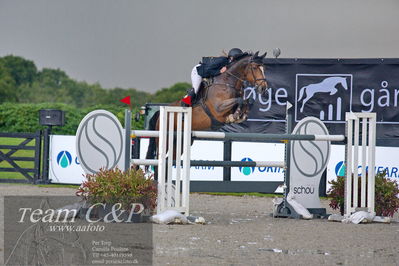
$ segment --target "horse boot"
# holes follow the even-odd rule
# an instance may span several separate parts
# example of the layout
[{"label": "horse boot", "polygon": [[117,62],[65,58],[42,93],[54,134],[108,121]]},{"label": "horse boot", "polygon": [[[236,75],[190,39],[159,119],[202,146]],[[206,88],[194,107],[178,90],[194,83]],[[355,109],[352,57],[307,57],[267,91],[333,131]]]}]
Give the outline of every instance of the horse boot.
[{"label": "horse boot", "polygon": [[188,92],[186,96],[181,100],[181,106],[185,107],[189,107],[192,106],[193,103],[196,96],[195,90],[192,87]]}]

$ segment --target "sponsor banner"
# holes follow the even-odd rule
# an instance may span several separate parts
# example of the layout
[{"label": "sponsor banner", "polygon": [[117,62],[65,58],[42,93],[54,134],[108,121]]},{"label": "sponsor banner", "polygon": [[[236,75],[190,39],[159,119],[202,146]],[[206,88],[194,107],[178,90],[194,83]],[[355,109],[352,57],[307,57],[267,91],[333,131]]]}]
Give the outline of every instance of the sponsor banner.
[{"label": "sponsor banner", "polygon": [[[85,174],[76,155],[75,142],[76,136],[51,135],[50,138],[50,158],[49,177],[53,183],[80,184],[85,180],[84,176]],[[196,140],[191,148],[191,154],[192,160],[223,160],[223,141],[198,141]],[[191,166],[191,180],[214,181],[223,181],[223,167],[211,167]],[[141,140],[140,153],[140,158],[145,158],[149,141],[148,139],[142,138]]]},{"label": "sponsor banner", "polygon": [[[191,148],[191,160],[214,160],[223,161],[223,141],[209,141],[195,140]],[[223,167],[199,166],[191,166],[190,176],[190,180],[197,181],[223,181]],[[140,142],[140,158],[143,159],[145,158],[149,142],[149,139],[142,138]],[[173,169],[173,176],[175,176],[175,172]]]},{"label": "sponsor banner", "polygon": [[[75,148],[75,136],[52,135],[50,138],[50,157],[49,176],[53,183],[81,184],[84,179],[84,172],[77,158]],[[232,142],[232,160],[237,161],[284,161],[284,144],[276,143]],[[231,181],[284,181],[284,173],[283,169],[272,167],[233,167],[231,170]],[[389,178],[399,182],[399,163],[397,159],[399,156],[399,148],[389,147],[376,147],[376,173],[386,170]],[[193,143],[191,155],[193,160],[223,160],[223,141],[196,141]],[[331,153],[329,162],[327,168],[327,180],[330,181],[336,178],[337,175],[343,175],[345,170],[343,163],[345,158],[345,145],[331,145]],[[191,180],[218,181],[223,181],[223,167],[192,167],[191,169]],[[142,139],[141,144],[141,151],[140,158],[145,158],[148,144],[148,139]],[[329,189],[329,183],[326,188]]]},{"label": "sponsor banner", "polygon": [[[223,150],[224,144],[220,141],[201,141],[195,140],[191,148],[191,160],[214,160],[223,161]],[[190,173],[190,180],[216,181],[223,181],[223,167],[213,167],[205,166],[207,167],[197,166],[192,166]]]},{"label": "sponsor banner", "polygon": [[[232,145],[232,161],[284,161],[284,144],[273,143],[233,142]],[[284,181],[284,171],[282,168],[274,167],[233,167],[231,170],[231,181]]]},{"label": "sponsor banner", "polygon": [[[376,174],[385,171],[387,172],[387,177],[392,180],[394,180],[399,183],[399,163],[397,158],[399,158],[399,148],[393,147],[376,147],[376,155],[375,172]],[[327,169],[327,181],[335,180],[339,176],[345,176],[345,166],[344,162],[345,158],[345,145],[332,145],[330,160]],[[361,151],[359,147],[359,174],[361,174]],[[327,184],[327,190],[331,187],[330,184]]]},{"label": "sponsor banner", "polygon": [[76,155],[75,142],[76,136],[54,135],[50,135],[49,168],[49,177],[52,183],[79,184],[81,184],[85,179],[85,174]]},{"label": "sponsor banner", "polygon": [[393,138],[399,136],[399,77],[397,73],[399,69],[399,59],[385,60],[345,60],[301,59],[297,60],[291,59],[268,59],[265,63],[265,73],[268,84],[268,89],[264,95],[258,94],[255,88],[245,88],[244,99],[252,98],[254,102],[250,109],[249,118],[245,123],[228,125],[221,130],[235,132],[278,133],[285,133],[286,102],[294,104],[294,120],[297,122],[306,117],[313,116],[323,121],[331,134],[344,134],[345,126],[345,112],[377,112],[377,138]]}]

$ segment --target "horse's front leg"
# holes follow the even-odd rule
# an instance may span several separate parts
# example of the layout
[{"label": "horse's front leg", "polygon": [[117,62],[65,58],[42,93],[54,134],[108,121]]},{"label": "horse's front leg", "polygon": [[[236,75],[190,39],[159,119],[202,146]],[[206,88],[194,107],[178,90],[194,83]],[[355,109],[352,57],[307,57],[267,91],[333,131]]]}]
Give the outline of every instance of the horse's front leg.
[{"label": "horse's front leg", "polygon": [[231,123],[240,123],[246,120],[247,118],[248,108],[248,104],[244,103],[244,102],[241,98],[238,102],[238,106],[233,114],[231,114],[227,117],[226,122]]},{"label": "horse's front leg", "polygon": [[241,111],[240,108],[237,108],[235,112],[231,114],[230,114],[226,117],[226,121],[224,122],[229,123],[237,123],[238,119],[239,121]]},{"label": "horse's front leg", "polygon": [[237,109],[235,113],[234,112],[235,118],[235,123],[240,123],[246,121],[248,117],[248,107],[247,105],[243,105],[238,108]]}]

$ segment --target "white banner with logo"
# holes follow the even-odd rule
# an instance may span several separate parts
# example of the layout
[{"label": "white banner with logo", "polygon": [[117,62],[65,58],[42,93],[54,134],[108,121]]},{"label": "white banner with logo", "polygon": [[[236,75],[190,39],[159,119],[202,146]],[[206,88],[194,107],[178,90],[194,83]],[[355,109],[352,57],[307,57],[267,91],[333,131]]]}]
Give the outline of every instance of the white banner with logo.
[{"label": "white banner with logo", "polygon": [[[191,148],[191,160],[214,160],[223,161],[223,141],[209,141],[195,140]],[[223,181],[223,167],[214,167],[208,166],[204,167],[198,166],[192,166],[190,173],[190,179],[196,181]],[[149,139],[142,138],[140,142],[140,158],[143,159],[145,158],[148,146]],[[175,176],[175,173],[172,174]]]},{"label": "white banner with logo", "polygon": [[[232,142],[232,161],[284,161],[284,150],[285,152],[284,144],[268,143],[240,142]],[[277,167],[233,167],[231,170],[231,181],[284,181],[284,170]]]},{"label": "white banner with logo", "polygon": [[52,183],[77,184],[81,184],[85,180],[84,175],[85,174],[78,160],[76,155],[75,142],[76,136],[55,135],[51,135],[50,138],[49,163],[49,177]]},{"label": "white banner with logo", "polygon": [[[84,181],[84,172],[80,165],[76,156],[75,145],[75,136],[50,135],[49,177],[53,183],[80,184]],[[232,142],[232,161],[280,161],[284,160],[284,144],[275,143]],[[284,181],[284,170],[274,167],[233,167],[231,170],[231,181]],[[399,182],[399,148],[391,147],[376,147],[376,173],[387,170],[387,176],[391,179]],[[223,160],[223,141],[195,141],[192,147],[192,160]],[[343,174],[345,170],[343,166],[343,162],[345,158],[345,145],[332,145],[330,159],[327,168],[327,180],[330,181]],[[219,181],[223,180],[223,167],[191,167],[191,180]],[[141,158],[145,158],[145,154],[147,150],[148,140],[142,138],[141,145]],[[331,187],[327,183],[327,188]]]},{"label": "white banner with logo", "polygon": [[[376,155],[375,172],[376,174],[385,171],[387,172],[387,177],[399,183],[399,148],[395,147],[376,147]],[[345,167],[344,163],[345,157],[345,145],[332,145],[330,160],[327,169],[327,181],[335,180],[337,176],[345,176]],[[331,187],[330,184],[327,184],[327,190]],[[361,173],[360,164],[359,166],[359,173]],[[359,159],[359,165],[360,163],[360,157]]]}]

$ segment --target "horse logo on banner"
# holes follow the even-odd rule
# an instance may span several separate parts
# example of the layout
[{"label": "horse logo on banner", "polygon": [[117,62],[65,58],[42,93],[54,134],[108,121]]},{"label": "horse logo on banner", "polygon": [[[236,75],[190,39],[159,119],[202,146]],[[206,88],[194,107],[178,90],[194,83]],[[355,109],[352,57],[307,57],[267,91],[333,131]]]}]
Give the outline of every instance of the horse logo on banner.
[{"label": "horse logo on banner", "polygon": [[340,84],[346,91],[348,88],[346,78],[342,77],[330,77],[326,78],[322,81],[318,83],[312,84],[310,84],[301,88],[299,92],[299,96],[297,102],[300,102],[302,99],[302,104],[300,110],[301,114],[303,112],[305,104],[317,93],[328,93],[332,95],[336,94],[339,90],[335,87]]}]

